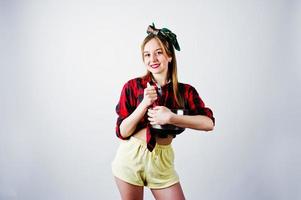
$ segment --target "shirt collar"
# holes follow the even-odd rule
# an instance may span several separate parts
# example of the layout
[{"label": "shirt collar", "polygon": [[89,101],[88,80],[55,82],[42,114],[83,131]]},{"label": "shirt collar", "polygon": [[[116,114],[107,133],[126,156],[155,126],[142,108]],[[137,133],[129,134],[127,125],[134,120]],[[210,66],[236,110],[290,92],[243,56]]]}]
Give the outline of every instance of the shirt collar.
[{"label": "shirt collar", "polygon": [[163,86],[162,87],[158,84],[156,82],[153,78],[151,74],[146,74],[148,75],[145,75],[143,79],[145,83],[146,86],[147,82],[148,82],[152,85],[156,85],[158,89],[159,88],[165,88],[169,86],[171,83],[172,85],[172,82],[170,78],[167,83]]}]

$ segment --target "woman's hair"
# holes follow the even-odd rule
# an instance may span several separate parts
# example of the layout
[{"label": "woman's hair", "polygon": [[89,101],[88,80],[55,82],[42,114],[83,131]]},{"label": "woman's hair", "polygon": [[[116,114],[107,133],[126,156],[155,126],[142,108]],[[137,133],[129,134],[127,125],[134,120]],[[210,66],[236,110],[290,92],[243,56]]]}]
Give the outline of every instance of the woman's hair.
[{"label": "woman's hair", "polygon": [[[178,84],[177,69],[177,65],[175,53],[174,48],[164,37],[150,33],[143,41],[141,46],[142,58],[144,61],[143,51],[144,53],[144,48],[147,42],[148,42],[152,39],[156,39],[161,47],[162,47],[163,51],[164,54],[167,55],[172,58],[171,62],[168,63],[168,70],[167,79],[172,81],[174,96],[176,102],[180,107],[184,107],[184,104],[183,99],[178,90]],[[153,77],[150,71],[147,70],[147,72],[145,76],[149,76]]]}]

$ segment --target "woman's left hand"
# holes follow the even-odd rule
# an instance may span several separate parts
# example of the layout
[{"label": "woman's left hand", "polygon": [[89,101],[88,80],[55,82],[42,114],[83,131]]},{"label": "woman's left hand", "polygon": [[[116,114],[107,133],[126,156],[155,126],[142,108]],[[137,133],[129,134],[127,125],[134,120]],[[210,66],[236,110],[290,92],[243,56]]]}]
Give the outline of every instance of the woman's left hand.
[{"label": "woman's left hand", "polygon": [[151,125],[160,125],[169,124],[170,120],[170,119],[174,113],[172,112],[171,111],[171,110],[164,106],[158,106],[148,109],[148,120],[149,120]]}]

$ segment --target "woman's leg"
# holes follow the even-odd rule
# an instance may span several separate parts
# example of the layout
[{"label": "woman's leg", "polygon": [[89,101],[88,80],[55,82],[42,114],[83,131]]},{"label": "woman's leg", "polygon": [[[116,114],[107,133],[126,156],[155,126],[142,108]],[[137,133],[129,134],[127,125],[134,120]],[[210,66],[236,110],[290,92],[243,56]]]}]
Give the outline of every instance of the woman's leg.
[{"label": "woman's leg", "polygon": [[152,192],[156,200],[185,200],[184,194],[182,189],[180,183],[177,183],[169,187],[161,189],[151,189]]},{"label": "woman's leg", "polygon": [[119,190],[121,197],[122,200],[143,200],[143,186],[138,186],[130,184],[116,177],[115,176],[115,180]]}]

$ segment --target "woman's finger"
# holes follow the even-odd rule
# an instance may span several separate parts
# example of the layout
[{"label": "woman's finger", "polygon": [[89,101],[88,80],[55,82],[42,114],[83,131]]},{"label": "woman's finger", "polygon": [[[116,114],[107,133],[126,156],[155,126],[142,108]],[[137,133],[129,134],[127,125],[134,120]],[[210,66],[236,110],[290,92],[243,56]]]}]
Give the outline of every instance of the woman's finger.
[{"label": "woman's finger", "polygon": [[148,95],[153,95],[157,94],[155,90],[145,90],[145,94]]},{"label": "woman's finger", "polygon": [[153,116],[154,115],[154,111],[152,109],[148,109],[148,116]]},{"label": "woman's finger", "polygon": [[153,99],[156,99],[157,98],[157,94],[149,94],[149,97]]},{"label": "woman's finger", "polygon": [[149,112],[146,114],[150,117],[153,117],[153,114]]},{"label": "woman's finger", "polygon": [[146,89],[147,93],[152,94],[156,94],[156,90],[154,89],[149,89],[151,90],[147,90]]},{"label": "woman's finger", "polygon": [[150,122],[151,125],[156,125],[156,123],[154,122]]},{"label": "woman's finger", "polygon": [[161,106],[156,106],[152,109],[156,111],[157,111],[161,109],[163,107]]}]

